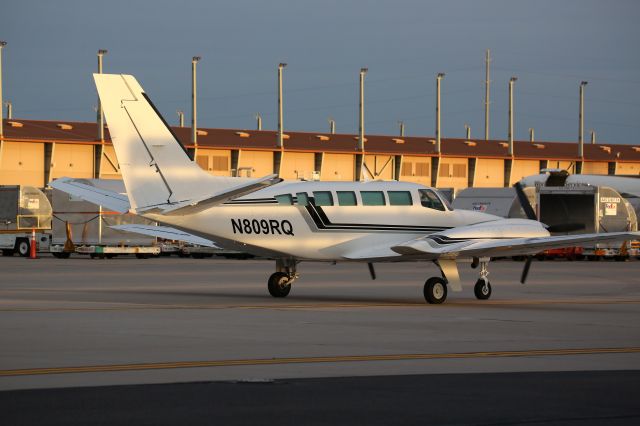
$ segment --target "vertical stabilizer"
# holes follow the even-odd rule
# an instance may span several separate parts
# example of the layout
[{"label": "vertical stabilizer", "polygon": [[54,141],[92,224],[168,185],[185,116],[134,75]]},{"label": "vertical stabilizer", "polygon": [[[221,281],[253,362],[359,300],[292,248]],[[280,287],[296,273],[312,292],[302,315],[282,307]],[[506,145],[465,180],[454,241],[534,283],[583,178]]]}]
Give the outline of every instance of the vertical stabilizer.
[{"label": "vertical stabilizer", "polygon": [[140,211],[158,206],[172,205],[199,198],[238,185],[238,179],[212,176],[203,170],[189,158],[186,151],[134,77],[129,75],[94,74],[95,81],[127,191],[133,209]]}]

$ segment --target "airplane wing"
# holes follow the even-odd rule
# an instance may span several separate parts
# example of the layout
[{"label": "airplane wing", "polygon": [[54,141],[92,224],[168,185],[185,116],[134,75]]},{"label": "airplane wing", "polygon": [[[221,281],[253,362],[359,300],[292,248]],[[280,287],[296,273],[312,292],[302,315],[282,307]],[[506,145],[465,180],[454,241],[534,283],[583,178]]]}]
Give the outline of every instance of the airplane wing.
[{"label": "airplane wing", "polygon": [[480,238],[460,239],[448,238],[442,235],[434,234],[416,239],[390,247],[391,250],[402,255],[412,255],[427,259],[485,257],[532,255],[547,249],[559,248],[611,241],[622,241],[640,238],[640,232],[614,232],[610,233],[571,235],[522,238]]},{"label": "airplane wing", "polygon": [[118,225],[110,226],[110,228],[122,231],[131,232],[156,237],[173,240],[177,240],[208,247],[221,248],[210,240],[196,236],[174,228],[163,226],[159,226],[135,224],[124,224],[122,225]]},{"label": "airplane wing", "polygon": [[120,213],[127,213],[130,208],[129,200],[126,194],[121,194],[116,192],[98,188],[83,182],[83,180],[80,180],[65,177],[54,180],[49,185],[54,188],[95,204],[99,205]]}]

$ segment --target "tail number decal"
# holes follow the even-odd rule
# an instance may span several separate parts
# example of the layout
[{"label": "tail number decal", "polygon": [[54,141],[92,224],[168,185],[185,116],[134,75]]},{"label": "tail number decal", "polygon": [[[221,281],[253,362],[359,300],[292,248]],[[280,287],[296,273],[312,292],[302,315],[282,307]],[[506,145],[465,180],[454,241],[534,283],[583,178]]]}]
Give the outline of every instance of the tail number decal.
[{"label": "tail number decal", "polygon": [[294,235],[292,223],[288,220],[262,219],[261,220],[255,219],[251,220],[247,219],[231,219],[232,229],[234,234],[258,234],[273,235],[277,234],[282,235],[288,235],[292,236]]}]

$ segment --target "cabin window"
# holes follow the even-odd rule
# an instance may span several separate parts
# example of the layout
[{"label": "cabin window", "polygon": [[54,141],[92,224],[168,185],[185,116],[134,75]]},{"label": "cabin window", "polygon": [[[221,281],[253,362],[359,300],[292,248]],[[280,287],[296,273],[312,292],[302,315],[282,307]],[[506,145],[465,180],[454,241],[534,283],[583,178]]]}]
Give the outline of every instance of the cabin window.
[{"label": "cabin window", "polygon": [[302,206],[306,206],[309,205],[309,198],[306,192],[301,192],[296,194],[297,200],[297,204]]},{"label": "cabin window", "polygon": [[427,189],[420,189],[419,191],[421,203],[423,207],[431,208],[436,210],[445,211],[444,205],[440,199],[435,193],[434,191]]},{"label": "cabin window", "polygon": [[289,194],[283,194],[281,195],[276,195],[275,198],[277,200],[278,204],[285,205],[293,205],[293,197]]},{"label": "cabin window", "polygon": [[413,203],[410,191],[388,191],[389,205],[412,205]]},{"label": "cabin window", "polygon": [[381,191],[361,191],[361,196],[363,205],[368,206],[383,206],[387,203],[385,203],[384,193]]},{"label": "cabin window", "polygon": [[333,197],[330,191],[314,191],[313,194],[316,207],[317,206],[332,206],[333,204]]},{"label": "cabin window", "polygon": [[338,202],[340,206],[356,206],[357,202],[355,192],[351,191],[337,191]]}]

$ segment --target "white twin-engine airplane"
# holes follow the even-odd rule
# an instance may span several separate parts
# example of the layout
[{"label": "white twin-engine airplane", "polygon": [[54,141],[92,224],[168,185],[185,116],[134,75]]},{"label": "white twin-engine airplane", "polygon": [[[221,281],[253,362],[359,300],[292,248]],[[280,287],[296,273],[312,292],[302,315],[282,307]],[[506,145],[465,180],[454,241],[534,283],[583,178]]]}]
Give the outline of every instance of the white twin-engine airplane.
[{"label": "white twin-engine airplane", "polygon": [[[268,280],[268,292],[275,297],[286,297],[297,277],[296,266],[302,261],[350,261],[367,263],[375,280],[374,262],[434,261],[443,275],[429,278],[424,285],[424,296],[427,302],[437,304],[444,302],[447,296],[447,285],[454,291],[462,291],[458,270],[458,263],[470,262],[473,267],[480,266],[479,278],[473,291],[478,299],[489,299],[491,291],[487,267],[491,257],[528,255],[521,281],[526,281],[532,255],[542,250],[603,241],[621,241],[640,237],[639,232],[551,236],[546,226],[536,220],[506,219],[478,212],[455,210],[435,189],[416,184],[393,181],[347,182],[325,182],[283,181],[274,175],[257,179],[211,176],[191,160],[186,151],[133,76],[97,74],[94,77],[126,188],[126,195],[100,190],[69,178],[58,179],[51,186],[117,211],[129,211],[166,225],[162,227],[121,225],[119,229],[195,242],[212,241],[224,247],[275,259],[276,271]],[[536,218],[527,201],[522,205],[530,219]]]}]

